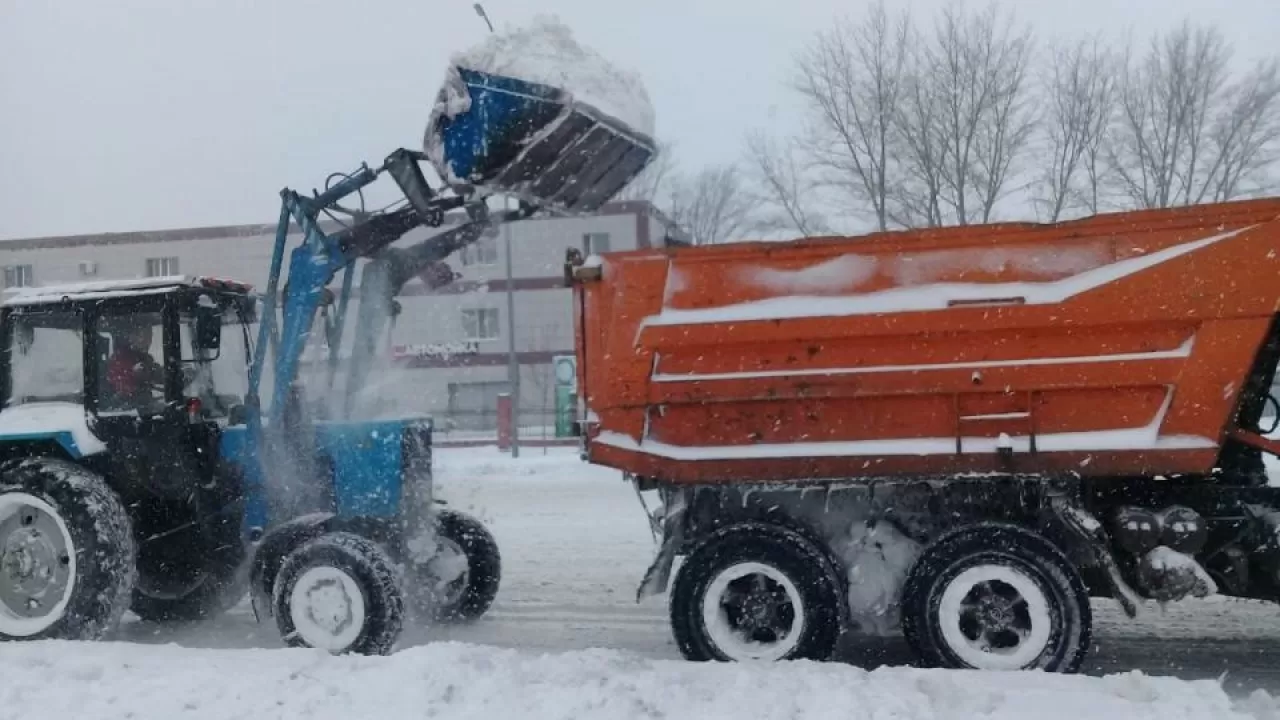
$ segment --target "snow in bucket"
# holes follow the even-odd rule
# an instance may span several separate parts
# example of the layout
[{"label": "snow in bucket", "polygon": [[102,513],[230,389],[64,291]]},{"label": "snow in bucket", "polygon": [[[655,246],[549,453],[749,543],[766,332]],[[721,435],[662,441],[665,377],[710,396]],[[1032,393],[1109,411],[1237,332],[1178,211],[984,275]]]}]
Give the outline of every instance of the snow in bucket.
[{"label": "snow in bucket", "polygon": [[[536,15],[528,26],[508,29],[489,35],[483,42],[452,56],[452,65],[552,86],[569,92],[575,99],[619,120],[634,130],[652,137],[655,129],[655,112],[639,74],[616,67],[595,51],[579,43],[570,28],[553,15]],[[470,107],[465,98],[451,96],[444,110],[450,117]]]}]

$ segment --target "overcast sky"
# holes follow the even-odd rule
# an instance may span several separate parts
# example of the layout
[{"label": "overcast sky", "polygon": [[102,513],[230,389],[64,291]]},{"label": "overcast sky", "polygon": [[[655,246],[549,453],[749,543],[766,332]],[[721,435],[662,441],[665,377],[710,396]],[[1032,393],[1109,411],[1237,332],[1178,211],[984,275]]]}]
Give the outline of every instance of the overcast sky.
[{"label": "overcast sky", "polygon": [[[487,30],[467,0],[0,0],[0,238],[275,221],[279,189],[286,185],[307,190],[322,184],[328,173],[378,161],[397,146],[420,147],[423,125],[450,53],[482,40]],[[485,4],[496,24],[519,23],[540,12],[555,14],[574,29],[580,41],[643,76],[656,108],[659,136],[677,143],[679,163],[686,168],[738,158],[746,130],[786,122],[793,97],[784,85],[793,55],[837,13],[859,11],[859,0],[490,0]],[[1275,52],[1280,30],[1280,0],[1021,0],[1017,14],[1034,27],[1039,38],[1098,30],[1148,32],[1189,16],[1217,21],[1242,58]],[[909,6],[924,14],[943,0],[914,0]]]}]

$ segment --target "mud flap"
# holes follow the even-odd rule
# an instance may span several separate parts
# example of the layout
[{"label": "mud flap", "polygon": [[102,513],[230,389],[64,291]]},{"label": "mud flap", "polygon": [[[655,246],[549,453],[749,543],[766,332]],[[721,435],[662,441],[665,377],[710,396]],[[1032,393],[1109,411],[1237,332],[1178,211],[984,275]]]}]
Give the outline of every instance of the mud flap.
[{"label": "mud flap", "polygon": [[514,195],[529,204],[574,213],[592,213],[623,189],[653,158],[657,149],[652,139],[555,87],[455,66],[450,82],[442,89],[426,131],[425,152],[441,176],[452,185],[471,185]]},{"label": "mud flap", "polygon": [[1089,512],[1064,493],[1054,493],[1049,497],[1048,507],[1061,526],[1091,551],[1095,559],[1102,568],[1115,598],[1128,618],[1137,617],[1139,600],[1135,591],[1126,583],[1110,550],[1109,539],[1101,523]]},{"label": "mud flap", "polygon": [[648,597],[663,593],[668,586],[675,557],[684,540],[684,519],[687,508],[687,501],[685,493],[673,493],[666,504],[662,525],[662,540],[658,551],[653,562],[647,570],[637,591],[637,603]]}]

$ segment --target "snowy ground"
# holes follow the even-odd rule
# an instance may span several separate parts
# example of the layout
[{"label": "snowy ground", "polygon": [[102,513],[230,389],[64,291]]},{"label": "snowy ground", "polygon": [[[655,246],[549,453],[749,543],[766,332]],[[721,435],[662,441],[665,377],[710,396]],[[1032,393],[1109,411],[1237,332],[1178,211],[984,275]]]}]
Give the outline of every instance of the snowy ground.
[{"label": "snowy ground", "polygon": [[202,626],[175,629],[128,621],[116,642],[103,644],[41,643],[7,645],[0,654],[0,720],[61,720],[65,718],[297,718],[504,717],[537,718],[773,717],[1014,718],[1093,717],[1230,718],[1234,712],[1260,718],[1280,718],[1280,708],[1265,693],[1280,694],[1280,608],[1253,602],[1203,601],[1147,610],[1137,622],[1125,619],[1109,602],[1096,605],[1096,644],[1085,677],[957,673],[900,668],[911,660],[902,642],[845,639],[840,663],[779,666],[716,666],[681,662],[667,626],[664,597],[636,604],[633,592],[652,555],[653,542],[633,491],[617,473],[581,464],[570,449],[529,450],[515,462],[491,448],[438,451],[437,460],[441,496],[482,516],[493,530],[504,552],[503,588],[492,612],[476,625],[445,630],[410,629],[402,651],[388,658],[335,658],[282,648],[273,623],[257,624],[247,606]]}]

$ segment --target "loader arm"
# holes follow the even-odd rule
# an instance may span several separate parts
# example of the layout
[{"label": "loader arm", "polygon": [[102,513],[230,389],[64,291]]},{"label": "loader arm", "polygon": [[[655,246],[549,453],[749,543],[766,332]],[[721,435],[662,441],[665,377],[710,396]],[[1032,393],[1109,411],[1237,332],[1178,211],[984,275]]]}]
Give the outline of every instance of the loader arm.
[{"label": "loader arm", "polygon": [[[424,152],[397,149],[376,169],[364,165],[310,197],[287,188],[281,191],[282,202],[244,404],[247,433],[245,452],[256,461],[247,481],[260,487],[265,467],[296,478],[272,485],[297,489],[322,486],[312,481],[323,469],[308,444],[314,441],[299,382],[301,365],[320,307],[326,306],[324,333],[329,344],[328,373],[331,381],[336,375],[357,260],[368,259],[360,283],[357,322],[341,408],[328,407],[349,417],[353,398],[363,388],[379,338],[393,315],[394,298],[409,280],[426,272],[500,223],[526,219],[541,210],[563,214],[592,213],[626,186],[649,162],[656,151],[651,140],[557,88],[471,71],[459,75],[470,100],[469,109],[454,113],[454,104],[440,102],[429,124]],[[384,175],[392,176],[404,197],[404,208],[365,213],[364,190]],[[391,247],[407,233],[421,227],[441,227],[450,211],[464,211],[462,223],[408,248]],[[323,501],[287,496],[282,511],[294,517],[323,506]],[[520,202],[519,209],[491,215],[486,202],[489,194],[514,195]],[[429,160],[446,185],[438,192],[427,183],[419,163]],[[352,217],[351,225],[328,234],[321,224],[321,215],[337,220],[336,213]],[[330,317],[326,305],[334,298],[330,286],[340,270],[344,272],[335,318]],[[281,285],[291,227],[296,225],[302,240],[288,253],[286,281]],[[269,403],[261,395],[268,362],[272,380]],[[354,195],[360,199],[360,211],[343,207]],[[436,271],[427,285],[452,280]]]}]

